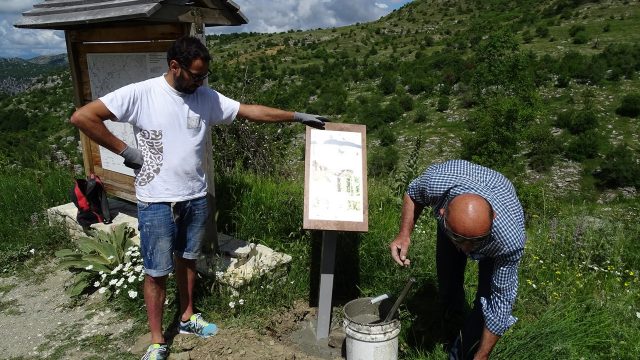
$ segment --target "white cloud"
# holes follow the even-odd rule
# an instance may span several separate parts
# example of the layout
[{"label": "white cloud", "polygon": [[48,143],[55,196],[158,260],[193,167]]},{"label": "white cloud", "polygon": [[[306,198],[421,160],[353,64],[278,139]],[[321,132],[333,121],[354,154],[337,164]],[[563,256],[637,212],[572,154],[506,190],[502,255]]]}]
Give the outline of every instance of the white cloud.
[{"label": "white cloud", "polygon": [[35,3],[39,3],[43,0],[0,0],[0,13],[19,13],[31,9]]},{"label": "white cloud", "polygon": [[[214,27],[208,28],[208,33],[253,32],[271,33],[299,29],[303,30],[341,26],[362,22],[374,21],[403,5],[411,0],[268,0],[235,0],[241,10],[249,20],[249,24],[237,27]],[[20,29],[13,27],[21,13],[32,8],[34,4],[43,2],[43,0],[0,0],[0,57],[18,57],[29,58],[40,55],[67,53],[63,31]]]},{"label": "white cloud", "polygon": [[362,22],[366,22],[376,20],[411,0],[352,0],[348,1],[338,0],[273,0],[269,1],[259,0],[234,0],[241,10],[250,21],[247,25],[236,27],[223,27],[209,28],[209,32],[214,33],[247,32],[281,32],[293,29],[299,29],[303,30],[341,26]]},{"label": "white cloud", "polygon": [[66,46],[63,31],[27,29],[18,29],[13,26],[14,19],[10,17],[6,17],[0,21],[0,51],[0,57],[14,57],[31,58],[40,55],[49,55],[66,53]]}]

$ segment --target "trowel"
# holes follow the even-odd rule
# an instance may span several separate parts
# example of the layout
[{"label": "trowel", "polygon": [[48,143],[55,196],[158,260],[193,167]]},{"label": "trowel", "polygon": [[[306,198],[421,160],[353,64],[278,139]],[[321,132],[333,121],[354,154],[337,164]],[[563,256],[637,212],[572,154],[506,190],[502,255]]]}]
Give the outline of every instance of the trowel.
[{"label": "trowel", "polygon": [[410,277],[407,282],[400,294],[393,305],[390,310],[387,314],[385,318],[380,322],[384,323],[388,322],[392,320],[395,313],[400,305],[403,301],[406,296],[407,295],[410,288],[416,281],[414,277]]}]

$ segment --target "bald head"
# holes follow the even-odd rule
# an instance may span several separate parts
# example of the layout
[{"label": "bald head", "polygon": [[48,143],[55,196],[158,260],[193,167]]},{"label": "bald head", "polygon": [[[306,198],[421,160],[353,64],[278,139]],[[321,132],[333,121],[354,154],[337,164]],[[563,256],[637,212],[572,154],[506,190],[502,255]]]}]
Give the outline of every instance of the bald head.
[{"label": "bald head", "polygon": [[494,214],[491,206],[486,199],[478,195],[466,193],[467,194],[461,194],[455,197],[449,202],[445,212],[446,223],[448,228],[455,233],[468,238],[472,238],[482,236],[488,234],[491,230]]}]

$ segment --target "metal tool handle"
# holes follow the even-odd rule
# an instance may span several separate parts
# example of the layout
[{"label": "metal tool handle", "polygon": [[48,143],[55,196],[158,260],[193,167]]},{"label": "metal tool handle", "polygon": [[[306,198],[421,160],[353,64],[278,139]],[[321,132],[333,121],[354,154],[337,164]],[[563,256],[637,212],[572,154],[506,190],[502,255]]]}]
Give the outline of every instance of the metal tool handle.
[{"label": "metal tool handle", "polygon": [[386,317],[383,322],[389,322],[393,317],[399,306],[402,302],[406,296],[410,288],[415,281],[416,281],[414,277],[410,277],[407,283],[400,294],[389,312],[388,312]]}]

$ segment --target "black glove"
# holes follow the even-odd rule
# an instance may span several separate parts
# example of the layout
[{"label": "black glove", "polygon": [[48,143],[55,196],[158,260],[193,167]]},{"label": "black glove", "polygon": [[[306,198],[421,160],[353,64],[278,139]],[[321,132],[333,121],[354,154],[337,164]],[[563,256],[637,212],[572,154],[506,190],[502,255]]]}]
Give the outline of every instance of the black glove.
[{"label": "black glove", "polygon": [[119,154],[124,158],[124,165],[132,169],[136,170],[141,168],[144,160],[142,152],[136,148],[133,148],[128,146]]},{"label": "black glove", "polygon": [[325,117],[318,115],[303,113],[298,112],[294,112],[294,120],[308,126],[318,129],[325,129],[325,122],[330,121]]}]

